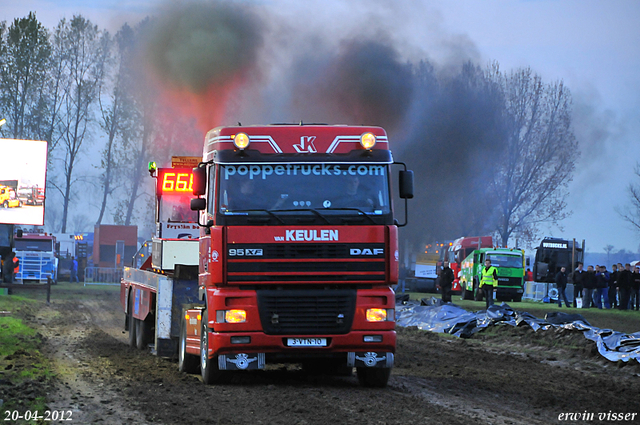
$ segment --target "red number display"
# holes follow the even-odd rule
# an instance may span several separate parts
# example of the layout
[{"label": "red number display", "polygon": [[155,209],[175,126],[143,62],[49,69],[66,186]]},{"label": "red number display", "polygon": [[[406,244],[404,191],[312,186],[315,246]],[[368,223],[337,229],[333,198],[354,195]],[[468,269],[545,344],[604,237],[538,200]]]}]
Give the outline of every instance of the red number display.
[{"label": "red number display", "polygon": [[158,169],[157,176],[157,190],[158,194],[192,194],[193,177],[192,170],[186,169]]}]

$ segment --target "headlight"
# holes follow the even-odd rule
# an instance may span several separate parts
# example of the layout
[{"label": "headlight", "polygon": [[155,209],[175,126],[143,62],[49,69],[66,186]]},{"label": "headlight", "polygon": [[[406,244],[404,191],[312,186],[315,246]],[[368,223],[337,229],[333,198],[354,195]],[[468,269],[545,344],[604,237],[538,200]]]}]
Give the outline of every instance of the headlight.
[{"label": "headlight", "polygon": [[394,309],[371,308],[366,310],[366,321],[370,322],[394,321]]},{"label": "headlight", "polygon": [[246,310],[239,310],[235,309],[233,310],[222,310],[216,312],[216,321],[219,323],[242,323],[246,322]]}]

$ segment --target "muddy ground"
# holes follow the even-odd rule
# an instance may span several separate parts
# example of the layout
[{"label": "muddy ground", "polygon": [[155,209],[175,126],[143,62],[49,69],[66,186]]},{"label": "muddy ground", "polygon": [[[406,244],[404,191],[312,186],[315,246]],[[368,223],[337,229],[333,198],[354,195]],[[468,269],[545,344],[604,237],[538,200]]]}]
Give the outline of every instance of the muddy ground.
[{"label": "muddy ground", "polygon": [[[557,420],[561,413],[595,413],[595,420],[574,423],[600,423],[597,413],[640,413],[640,364],[620,365],[606,361],[596,351],[595,344],[574,331],[532,331],[528,328],[495,327],[464,340],[413,329],[399,329],[396,365],[387,389],[367,389],[359,386],[356,377],[309,376],[293,365],[252,373],[238,373],[228,385],[204,386],[198,376],[178,373],[176,363],[127,347],[117,292],[106,291],[98,297],[52,301],[52,305],[38,311],[29,320],[45,338],[45,354],[52,359],[56,377],[46,390],[49,409],[73,411],[73,424],[380,424],[544,424],[566,422]],[[640,423],[636,414],[635,421],[626,423]]]}]

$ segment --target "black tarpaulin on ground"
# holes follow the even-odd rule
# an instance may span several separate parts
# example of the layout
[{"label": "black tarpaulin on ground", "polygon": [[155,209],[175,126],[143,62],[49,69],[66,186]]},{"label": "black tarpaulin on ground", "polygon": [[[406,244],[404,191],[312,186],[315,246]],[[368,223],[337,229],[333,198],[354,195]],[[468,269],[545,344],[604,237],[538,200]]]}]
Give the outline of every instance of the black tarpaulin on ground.
[{"label": "black tarpaulin on ground", "polygon": [[629,334],[593,327],[580,314],[570,314],[559,312],[546,314],[545,319],[540,319],[527,312],[514,311],[508,304],[492,305],[488,309],[475,312],[470,312],[452,303],[443,303],[441,299],[422,299],[420,304],[410,301],[400,300],[396,307],[396,324],[404,327],[415,326],[421,329],[441,333],[448,333],[458,337],[467,338],[484,328],[497,324],[504,324],[512,326],[529,325],[534,331],[555,328],[561,328],[582,331],[586,338],[595,342],[601,355],[611,361],[627,361],[634,359],[640,362],[640,332]]}]

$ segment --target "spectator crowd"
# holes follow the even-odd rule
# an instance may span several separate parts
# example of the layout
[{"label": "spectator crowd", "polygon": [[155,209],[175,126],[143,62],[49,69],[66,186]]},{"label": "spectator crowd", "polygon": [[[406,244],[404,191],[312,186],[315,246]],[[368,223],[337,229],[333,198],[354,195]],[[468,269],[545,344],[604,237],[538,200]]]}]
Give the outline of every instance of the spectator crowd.
[{"label": "spectator crowd", "polygon": [[[622,310],[640,310],[640,269],[637,265],[633,269],[628,262],[624,266],[620,263],[614,264],[610,273],[605,266],[589,265],[585,271],[582,263],[578,263],[578,266],[571,276],[573,284],[573,307],[608,309],[615,308]],[[570,306],[566,296],[566,288],[569,277],[564,267],[556,275],[555,280],[558,291],[558,303],[561,308],[563,302],[568,307]]]}]

